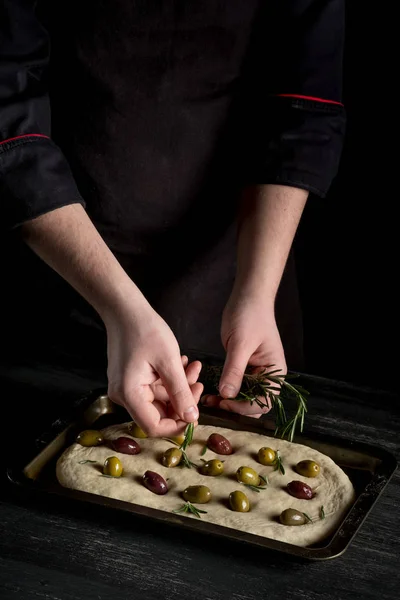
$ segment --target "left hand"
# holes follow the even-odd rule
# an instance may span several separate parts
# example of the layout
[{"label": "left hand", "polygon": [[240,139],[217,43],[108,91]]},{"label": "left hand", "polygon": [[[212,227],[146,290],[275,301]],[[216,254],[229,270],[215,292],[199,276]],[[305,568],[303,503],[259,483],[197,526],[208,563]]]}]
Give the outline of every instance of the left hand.
[{"label": "left hand", "polygon": [[219,384],[220,395],[205,395],[201,401],[204,405],[216,407],[241,414],[258,418],[270,410],[271,406],[261,409],[256,403],[242,402],[228,399],[236,397],[239,393],[244,373],[248,366],[253,366],[255,371],[261,371],[272,366],[286,374],[287,369],[284,351],[275,318],[273,302],[262,297],[252,297],[245,294],[238,296],[233,294],[224,310],[222,321],[221,335],[223,344],[226,351],[226,358]]}]

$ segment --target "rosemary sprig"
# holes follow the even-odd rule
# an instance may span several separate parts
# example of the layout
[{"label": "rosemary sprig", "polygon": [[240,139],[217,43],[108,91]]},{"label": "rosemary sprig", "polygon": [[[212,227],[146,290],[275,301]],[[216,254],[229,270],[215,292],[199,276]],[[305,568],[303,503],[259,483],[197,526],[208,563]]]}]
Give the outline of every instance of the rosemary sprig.
[{"label": "rosemary sprig", "polygon": [[283,465],[279,450],[277,450],[276,453],[276,457],[274,463],[274,471],[278,471],[283,475],[285,474],[285,470]]},{"label": "rosemary sprig", "polygon": [[207,514],[207,511],[199,509],[189,502],[186,502],[178,509],[171,511],[174,513],[179,514],[190,513],[194,515],[199,518],[201,518],[201,514]]},{"label": "rosemary sprig", "polygon": [[[293,373],[285,374],[279,369],[273,369],[274,365],[269,365],[265,370],[258,373],[252,373],[249,369],[245,372],[239,394],[233,400],[257,404],[261,408],[269,407],[269,401],[276,413],[276,424],[275,435],[293,441],[297,427],[301,432],[303,431],[305,415],[307,411],[307,397],[310,393],[299,385],[292,384],[288,381],[299,376]],[[218,366],[209,366],[208,372],[214,386],[217,387],[223,367]],[[295,400],[297,404],[295,413],[291,418],[287,417],[283,400]]]},{"label": "rosemary sprig", "polygon": [[186,452],[187,448],[193,440],[194,432],[194,423],[189,423],[186,428],[184,435],[184,439],[182,443],[179,448],[182,452],[182,459],[180,465],[188,468],[198,468],[198,466],[189,459]]}]

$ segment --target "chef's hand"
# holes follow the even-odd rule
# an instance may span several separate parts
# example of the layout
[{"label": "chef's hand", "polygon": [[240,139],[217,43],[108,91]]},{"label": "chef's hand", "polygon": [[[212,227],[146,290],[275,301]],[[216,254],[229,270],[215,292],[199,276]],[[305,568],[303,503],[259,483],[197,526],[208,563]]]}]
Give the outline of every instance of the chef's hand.
[{"label": "chef's hand", "polygon": [[165,321],[147,304],[139,309],[135,306],[134,310],[126,309],[120,314],[105,320],[108,343],[108,394],[111,400],[125,407],[136,423],[149,435],[153,437],[174,436],[182,433],[189,422],[197,423],[198,415],[198,403],[204,386],[197,381],[201,367],[199,360],[189,364],[186,357],[181,357],[177,340]]},{"label": "chef's hand", "polygon": [[226,351],[226,358],[219,384],[219,396],[213,395],[207,395],[202,398],[202,403],[207,406],[213,406],[241,414],[258,418],[269,411],[272,405],[268,402],[269,408],[261,408],[255,403],[233,401],[228,398],[235,398],[239,393],[244,373],[247,366],[254,367],[254,372],[262,371],[266,368],[274,365],[274,369],[279,369],[286,374],[286,364],[284,351],[276,323],[273,306],[269,307],[262,297],[256,298],[232,295],[223,313],[221,333],[222,341]]}]

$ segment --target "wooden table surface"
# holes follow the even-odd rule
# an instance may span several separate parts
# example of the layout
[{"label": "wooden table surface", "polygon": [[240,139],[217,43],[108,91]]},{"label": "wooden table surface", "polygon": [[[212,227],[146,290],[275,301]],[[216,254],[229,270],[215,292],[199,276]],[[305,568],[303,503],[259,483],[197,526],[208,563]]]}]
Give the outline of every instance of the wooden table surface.
[{"label": "wooden table surface", "polygon": [[[81,394],[102,384],[102,380],[79,371],[66,370],[53,366],[28,365],[16,367],[0,366],[0,380],[3,398],[3,446],[0,535],[0,600],[103,600],[107,599],[252,600],[331,599],[398,600],[400,585],[400,474],[397,470],[349,547],[342,556],[324,562],[306,562],[270,551],[251,548],[238,543],[215,540],[158,524],[127,514],[115,514],[101,507],[85,506],[59,498],[27,493],[7,482],[4,469],[6,460],[18,456],[24,440],[39,432]],[[306,431],[327,433],[382,446],[400,459],[400,415],[398,398],[388,393],[355,388],[346,384],[313,377],[309,381],[310,397]]]}]

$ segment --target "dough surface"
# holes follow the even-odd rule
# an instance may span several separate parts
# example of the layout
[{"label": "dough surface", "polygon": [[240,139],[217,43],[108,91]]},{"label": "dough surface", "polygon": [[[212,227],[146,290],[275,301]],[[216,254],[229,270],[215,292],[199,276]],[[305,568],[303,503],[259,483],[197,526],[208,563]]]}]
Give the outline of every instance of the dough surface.
[{"label": "dough surface", "polygon": [[[174,444],[162,439],[135,439],[141,447],[141,453],[137,455],[127,455],[116,452],[107,446],[107,441],[123,436],[132,437],[128,430],[129,422],[102,429],[106,445],[94,447],[84,447],[76,443],[67,448],[58,460],[55,475],[62,486],[170,512],[181,507],[184,502],[180,494],[188,485],[207,485],[213,494],[210,503],[195,506],[208,512],[200,516],[202,520],[238,530],[304,547],[321,541],[336,530],[355,499],[354,487],[343,470],[327,456],[307,446],[269,437],[261,434],[199,424],[195,429],[194,439],[187,452],[190,460],[201,466],[203,460],[218,458],[224,461],[224,473],[217,477],[202,476],[196,468],[189,469],[184,467],[166,468],[161,463],[162,453]],[[249,466],[268,478],[269,484],[266,489],[258,493],[237,482],[235,472],[241,466]],[[199,456],[210,433],[221,433],[231,442],[234,454],[226,456],[217,455],[208,448],[204,456]],[[146,470],[155,471],[166,479],[169,489],[167,494],[160,496],[152,493],[143,486],[141,478]],[[270,447],[279,451],[285,470],[285,476],[268,466],[261,465],[257,460],[257,453],[260,447]],[[285,508],[294,508],[308,514],[314,522],[299,526],[284,526],[279,521],[279,515]],[[316,492],[312,500],[299,500],[289,495],[285,488],[291,480],[299,480],[308,484]],[[227,502],[230,492],[241,489],[248,496],[251,507],[250,513],[232,512]],[[123,475],[119,478],[102,477],[102,467],[106,457],[118,456],[124,467]],[[320,465],[320,475],[315,478],[302,477],[293,470],[298,461],[307,459],[314,460]],[[324,509],[325,519],[320,518],[320,507]],[[97,462],[82,464],[86,459]],[[188,514],[186,518],[197,519],[194,515]]]}]

